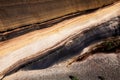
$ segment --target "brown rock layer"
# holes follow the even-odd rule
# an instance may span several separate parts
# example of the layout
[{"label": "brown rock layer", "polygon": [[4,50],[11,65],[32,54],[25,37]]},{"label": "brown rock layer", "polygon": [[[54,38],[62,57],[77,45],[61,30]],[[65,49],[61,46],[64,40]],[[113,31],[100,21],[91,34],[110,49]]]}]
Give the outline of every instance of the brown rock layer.
[{"label": "brown rock layer", "polygon": [[39,23],[52,19],[60,17],[68,14],[73,13],[80,11],[84,11],[86,10],[98,8],[112,3],[117,1],[119,0],[105,0],[107,1],[101,0],[83,0],[85,1],[81,0],[7,0],[9,1],[0,0],[0,32],[13,29],[23,26],[30,25],[30,24]]},{"label": "brown rock layer", "polygon": [[[120,3],[117,3],[113,5],[97,11],[93,13],[77,17],[62,22],[49,28],[32,32],[16,38],[6,41],[0,43],[0,76],[1,78],[11,72],[21,67],[21,66],[33,61],[34,60],[38,58],[40,58],[48,56],[52,52],[55,54],[59,53],[59,54],[65,51],[64,55],[69,55],[69,51],[73,52],[79,49],[82,49],[88,45],[105,38],[113,36],[116,36],[120,34],[120,27],[119,29],[120,21]],[[60,57],[60,55],[57,56]],[[79,48],[78,46],[79,44]]]}]

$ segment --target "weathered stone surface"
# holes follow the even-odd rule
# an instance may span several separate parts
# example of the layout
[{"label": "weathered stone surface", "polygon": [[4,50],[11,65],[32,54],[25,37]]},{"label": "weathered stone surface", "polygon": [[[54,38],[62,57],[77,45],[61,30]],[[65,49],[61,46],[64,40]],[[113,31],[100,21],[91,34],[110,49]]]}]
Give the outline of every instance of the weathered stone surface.
[{"label": "weathered stone surface", "polygon": [[[99,54],[98,52],[88,56],[86,59],[80,61],[76,61],[69,65],[68,65],[70,61],[74,60],[75,59],[74,57],[64,61],[60,62],[59,62],[51,67],[44,69],[38,70],[31,69],[33,70],[27,70],[23,69],[11,75],[5,77],[3,80],[13,80],[11,79],[18,80],[50,80],[72,80],[70,76],[77,78],[75,79],[78,80],[119,80],[120,76],[120,58],[120,48],[118,47],[116,48],[115,48],[113,52],[109,52],[107,51],[103,53],[99,51]],[[120,40],[120,37],[113,37],[115,38],[110,38],[94,44],[91,46],[86,47],[91,50],[95,48],[99,48],[98,45],[101,45],[101,47],[103,43],[106,44],[106,42],[113,43],[117,45],[115,41],[116,41]],[[81,55],[81,54],[81,53],[75,56],[76,57]],[[120,43],[116,42],[118,43],[118,46],[120,46]],[[110,45],[107,47],[106,48],[110,47]],[[33,64],[36,65],[40,65],[38,64]],[[89,53],[89,50],[88,51]]]},{"label": "weathered stone surface", "polygon": [[86,10],[98,8],[112,3],[117,1],[119,0],[106,0],[108,1],[100,0],[83,0],[85,1],[81,0],[10,0],[6,1],[4,0],[0,0],[0,32],[4,31],[9,30],[23,26],[30,25],[30,24],[39,23],[52,19],[56,18],[72,13],[80,11],[84,11]]},{"label": "weathered stone surface", "polygon": [[89,57],[85,60],[81,62],[75,62],[71,65],[67,67],[65,66],[68,64],[60,65],[60,64],[56,66],[53,66],[47,69],[39,70],[22,71],[19,71],[9,76],[7,76],[2,80],[14,80],[12,79],[17,80],[72,80],[68,77],[71,76],[73,76],[77,78],[79,80],[119,80],[120,78],[120,53],[117,54],[113,53],[105,54],[107,53],[97,53],[94,55]]},{"label": "weathered stone surface", "polygon": [[18,68],[19,68],[23,65],[28,64],[26,63],[31,62],[34,60],[38,58],[46,57],[48,56],[49,58],[49,54],[52,54],[51,59],[53,59],[52,56],[58,54],[57,57],[65,57],[66,55],[70,55],[69,52],[73,53],[77,50],[80,50],[93,43],[107,37],[116,36],[120,34],[120,16],[120,3],[116,3],[118,4],[115,4],[106,8],[102,9],[90,14],[81,16],[68,20],[62,22],[52,27],[46,29],[35,31],[19,37],[3,42],[0,43],[0,64],[0,75],[1,77],[5,76],[12,71],[13,71]]}]

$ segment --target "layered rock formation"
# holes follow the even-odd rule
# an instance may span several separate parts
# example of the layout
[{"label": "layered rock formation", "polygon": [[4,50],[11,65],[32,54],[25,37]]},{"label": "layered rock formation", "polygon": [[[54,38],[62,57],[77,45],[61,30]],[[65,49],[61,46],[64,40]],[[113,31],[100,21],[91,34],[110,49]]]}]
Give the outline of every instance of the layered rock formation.
[{"label": "layered rock formation", "polygon": [[43,28],[49,27],[56,23],[57,23],[64,20],[72,17],[78,15],[88,12],[91,12],[88,10],[91,10],[99,8],[115,2],[119,0],[109,0],[105,1],[101,0],[83,0],[85,1],[79,0],[62,0],[58,1],[54,0],[11,0],[7,1],[1,0],[0,3],[0,41],[2,41],[10,39],[24,34],[29,32]]},{"label": "layered rock formation", "polygon": [[[76,17],[68,20],[66,20],[53,26],[49,28],[44,29],[35,31],[21,36],[13,39],[2,42],[0,42],[0,64],[0,74],[1,80],[4,76],[5,77],[10,74],[16,70],[23,68],[24,65],[28,65],[27,69],[37,69],[46,68],[50,66],[55,61],[59,60],[60,58],[76,54],[86,47],[93,43],[97,42],[103,39],[114,36],[119,36],[120,34],[120,4],[119,2],[113,5],[99,10],[93,13],[81,16]],[[36,68],[34,68],[34,64],[36,64],[39,63],[39,66]],[[23,76],[23,80],[27,78]]]},{"label": "layered rock formation", "polygon": [[58,0],[60,1],[54,0],[11,0],[7,1],[1,0],[0,3],[0,32],[2,32],[8,30],[14,29],[20,27],[30,25],[35,23],[39,23],[49,20],[64,16],[65,15],[81,11],[85,11],[86,10],[98,8],[112,3],[117,1],[119,0],[106,0],[108,1],[100,0],[83,0],[85,1],[79,0]]}]

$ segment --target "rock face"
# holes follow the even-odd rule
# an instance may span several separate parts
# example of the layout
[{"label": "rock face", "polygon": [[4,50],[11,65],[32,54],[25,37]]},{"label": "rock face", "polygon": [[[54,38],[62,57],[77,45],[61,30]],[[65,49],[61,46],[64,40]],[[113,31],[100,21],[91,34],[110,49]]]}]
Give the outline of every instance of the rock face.
[{"label": "rock face", "polygon": [[36,23],[39,23],[56,18],[69,14],[81,11],[85,11],[86,10],[98,8],[112,3],[117,1],[119,0],[106,0],[108,1],[100,0],[83,0],[85,1],[81,0],[58,0],[60,1],[56,0],[7,0],[9,1],[0,0],[0,32],[7,31],[5,30],[10,30],[16,28],[28,25]]},{"label": "rock face", "polygon": [[60,64],[56,66],[53,66],[49,68],[41,70],[37,70],[23,71],[24,70],[20,71],[19,71],[11,75],[5,77],[3,80],[14,80],[12,79],[17,80],[62,80],[60,79],[65,80],[73,80],[69,78],[71,77],[69,76],[73,76],[77,78],[76,80],[119,80],[120,78],[120,62],[119,64],[120,60],[120,53],[117,54],[113,53],[106,54],[104,53],[96,53],[95,55],[91,56],[85,60],[81,62],[75,62],[71,65],[67,67],[65,66],[68,64],[61,64],[60,66]]},{"label": "rock face", "polygon": [[[113,5],[99,10],[93,13],[77,17],[62,22],[49,28],[32,32],[16,38],[3,42],[0,43],[0,67],[0,76],[1,78],[4,77],[12,72],[17,69],[22,67],[27,64],[36,60],[37,61],[38,60],[40,67],[38,65],[38,68],[44,67],[43,68],[49,67],[49,64],[53,63],[52,60],[55,61],[59,60],[59,58],[68,56],[76,54],[77,51],[80,51],[91,44],[101,40],[105,38],[115,36],[119,36],[120,34],[120,3],[117,3]],[[28,67],[29,69],[31,68],[32,69],[34,68]]]}]

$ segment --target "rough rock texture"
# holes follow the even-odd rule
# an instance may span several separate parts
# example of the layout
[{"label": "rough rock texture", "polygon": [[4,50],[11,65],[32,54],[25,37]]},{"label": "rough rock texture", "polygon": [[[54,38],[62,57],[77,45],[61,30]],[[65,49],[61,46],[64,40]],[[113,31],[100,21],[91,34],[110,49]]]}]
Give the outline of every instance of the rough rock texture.
[{"label": "rough rock texture", "polygon": [[117,54],[113,53],[106,54],[104,53],[97,53],[94,55],[89,57],[85,60],[81,62],[75,62],[71,65],[67,67],[65,66],[68,64],[60,65],[60,64],[56,66],[53,66],[47,69],[39,70],[22,71],[19,71],[11,75],[4,78],[3,80],[14,80],[12,79],[17,80],[71,80],[70,77],[70,76],[74,76],[75,77],[79,80],[119,80],[120,78],[120,53]]},{"label": "rough rock texture", "polygon": [[[46,68],[46,63],[48,63],[47,68],[51,62],[48,61],[57,61],[56,58],[58,59],[62,57],[68,56],[77,52],[75,51],[79,51],[91,44],[97,41],[99,41],[105,38],[113,36],[117,36],[120,35],[120,16],[120,7],[119,9],[120,3],[117,3],[117,4],[110,6],[106,8],[102,9],[90,14],[77,17],[70,20],[65,21],[54,26],[53,27],[42,30],[40,30],[18,37],[14,39],[3,42],[0,43],[1,47],[0,48],[1,51],[0,56],[0,76],[2,77],[12,73],[9,73],[13,71],[16,69],[21,68],[21,67],[29,62],[31,62],[37,58],[43,59],[43,62],[41,61],[43,63],[45,62],[45,66],[42,67]],[[48,58],[46,59],[44,61],[44,58]],[[43,64],[39,63],[41,64],[40,68]]]},{"label": "rough rock texture", "polygon": [[[109,52],[107,51],[103,53],[100,51],[91,55],[87,57],[86,58],[86,59],[73,62],[71,65],[68,65],[70,61],[74,60],[75,58],[76,57],[81,55],[81,53],[72,58],[71,58],[67,60],[61,61],[63,62],[58,62],[58,63],[48,68],[41,70],[33,70],[35,69],[29,70],[25,70],[23,69],[9,76],[7,76],[2,80],[13,80],[11,79],[18,80],[62,80],[73,80],[72,77],[77,78],[74,80],[119,80],[120,78],[120,62],[119,64],[120,58],[120,47],[116,47],[113,52]],[[113,38],[108,38],[92,45],[93,46],[88,46],[87,49],[90,49],[90,50],[95,48],[99,48],[98,45],[103,45],[103,43],[106,44],[106,42],[113,43],[115,43],[110,45],[114,45],[115,44],[119,46],[120,46],[120,37],[115,37]],[[111,47],[108,43],[108,46],[105,48],[109,48]],[[40,64],[34,64],[35,66]],[[118,45],[117,43],[113,41],[117,41]],[[88,51],[85,52],[89,52],[89,50]]]}]

